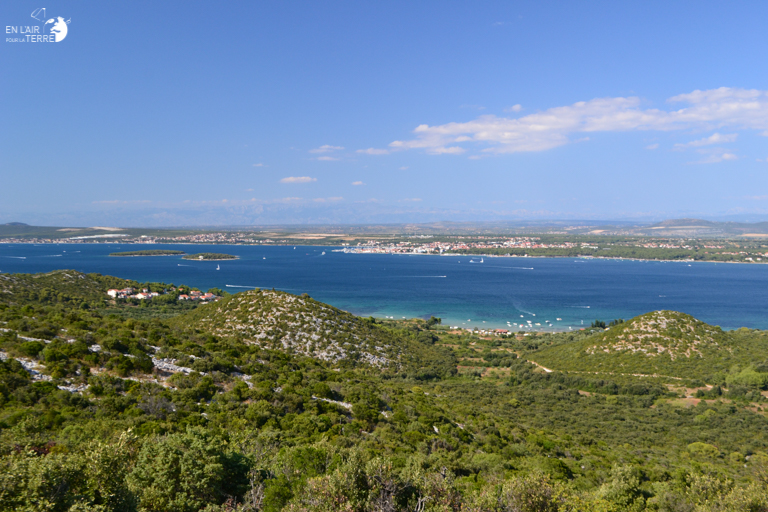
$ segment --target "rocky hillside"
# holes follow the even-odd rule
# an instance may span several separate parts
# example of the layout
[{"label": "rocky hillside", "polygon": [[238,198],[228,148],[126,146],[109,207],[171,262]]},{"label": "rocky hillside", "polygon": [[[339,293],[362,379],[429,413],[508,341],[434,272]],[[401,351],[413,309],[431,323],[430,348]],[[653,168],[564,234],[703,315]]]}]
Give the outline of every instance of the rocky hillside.
[{"label": "rocky hillside", "polygon": [[687,314],[673,311],[655,311],[634,318],[624,323],[580,340],[555,346],[548,347],[530,354],[530,359],[550,369],[576,372],[652,375],[706,379],[718,373],[728,373],[734,366],[746,367],[760,363],[768,357],[768,337],[764,332],[745,329],[734,331],[725,331],[700,321]]},{"label": "rocky hillside", "polygon": [[592,346],[586,348],[585,353],[592,355],[600,352],[609,353],[626,352],[650,357],[667,356],[673,360],[679,358],[704,357],[704,353],[709,349],[716,349],[720,346],[715,337],[722,337],[722,332],[719,327],[713,327],[688,315],[673,311],[655,311],[635,318],[628,322],[614,327],[594,337]]},{"label": "rocky hillside", "polygon": [[274,290],[254,290],[237,294],[210,305],[205,306],[174,320],[181,326],[191,327],[221,337],[238,339],[264,348],[281,350],[288,353],[308,356],[332,362],[362,363],[381,368],[399,369],[405,365],[411,366],[413,357],[426,348],[417,342],[396,334],[371,322],[315,300],[306,295],[298,296]]}]

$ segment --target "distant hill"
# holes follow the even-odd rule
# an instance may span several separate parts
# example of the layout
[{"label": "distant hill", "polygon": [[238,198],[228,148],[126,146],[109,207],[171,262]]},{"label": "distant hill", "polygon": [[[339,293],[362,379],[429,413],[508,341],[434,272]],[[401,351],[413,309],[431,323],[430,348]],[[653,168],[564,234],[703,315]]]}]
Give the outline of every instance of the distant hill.
[{"label": "distant hill", "polygon": [[689,315],[673,311],[656,311],[633,318],[629,321],[576,342],[547,348],[530,355],[536,362],[550,369],[564,371],[659,375],[710,380],[716,374],[729,372],[734,365],[744,368],[761,363],[768,357],[768,333],[746,329],[727,332],[698,320]]},{"label": "distant hill", "polygon": [[768,222],[747,223],[733,222],[717,222],[686,218],[668,220],[647,226],[638,227],[631,230],[636,234],[646,236],[673,236],[710,237],[753,236],[768,235]]},{"label": "distant hill", "polygon": [[112,238],[116,239],[143,236],[179,236],[193,233],[197,234],[205,231],[200,229],[192,230],[141,228],[125,228],[96,226],[92,227],[68,227],[46,226],[33,226],[18,222],[0,224],[0,238],[31,239],[89,239]]},{"label": "distant hill", "polygon": [[344,365],[364,364],[396,371],[419,372],[431,364],[423,361],[431,361],[449,372],[455,369],[455,360],[430,345],[430,340],[425,338],[423,342],[408,333],[397,333],[376,324],[371,319],[364,319],[315,300],[306,295],[298,296],[274,290],[255,290],[241,293],[202,307],[173,320],[180,326],[191,327],[220,337],[237,339],[263,347],[311,357]]}]

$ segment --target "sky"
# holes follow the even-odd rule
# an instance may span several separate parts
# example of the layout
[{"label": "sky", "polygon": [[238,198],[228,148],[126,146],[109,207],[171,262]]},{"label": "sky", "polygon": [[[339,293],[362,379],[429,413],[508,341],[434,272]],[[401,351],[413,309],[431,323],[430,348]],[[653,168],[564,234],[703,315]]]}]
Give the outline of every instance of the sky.
[{"label": "sky", "polygon": [[[6,30],[0,48],[0,221],[48,225],[185,226],[573,219],[644,220],[687,217],[768,220],[768,2],[658,1],[589,2],[395,1],[386,2],[296,1],[229,2],[175,1],[90,2],[21,0],[0,3],[0,25]],[[31,42],[21,33],[27,26],[44,36],[63,24],[67,35],[59,42]]]}]

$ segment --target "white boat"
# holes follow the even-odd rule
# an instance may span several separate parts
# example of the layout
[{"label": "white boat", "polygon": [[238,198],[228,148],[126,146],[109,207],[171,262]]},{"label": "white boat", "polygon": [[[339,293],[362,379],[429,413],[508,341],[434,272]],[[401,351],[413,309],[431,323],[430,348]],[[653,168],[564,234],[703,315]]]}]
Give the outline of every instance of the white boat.
[{"label": "white boat", "polygon": [[220,270],[220,265],[217,264],[217,266],[216,270]]}]

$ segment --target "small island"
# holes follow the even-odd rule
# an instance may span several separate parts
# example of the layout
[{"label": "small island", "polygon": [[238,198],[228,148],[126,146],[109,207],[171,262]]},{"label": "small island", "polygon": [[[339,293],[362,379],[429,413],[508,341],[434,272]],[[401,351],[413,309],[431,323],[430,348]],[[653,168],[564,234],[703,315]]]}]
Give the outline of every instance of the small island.
[{"label": "small island", "polygon": [[197,254],[192,254],[183,256],[183,259],[188,260],[209,261],[232,260],[238,259],[238,257],[233,255],[217,253],[199,253]]},{"label": "small island", "polygon": [[138,251],[134,251],[120,252],[110,253],[109,256],[125,257],[136,256],[170,256],[181,255],[185,254],[184,251],[172,250],[142,250]]}]

